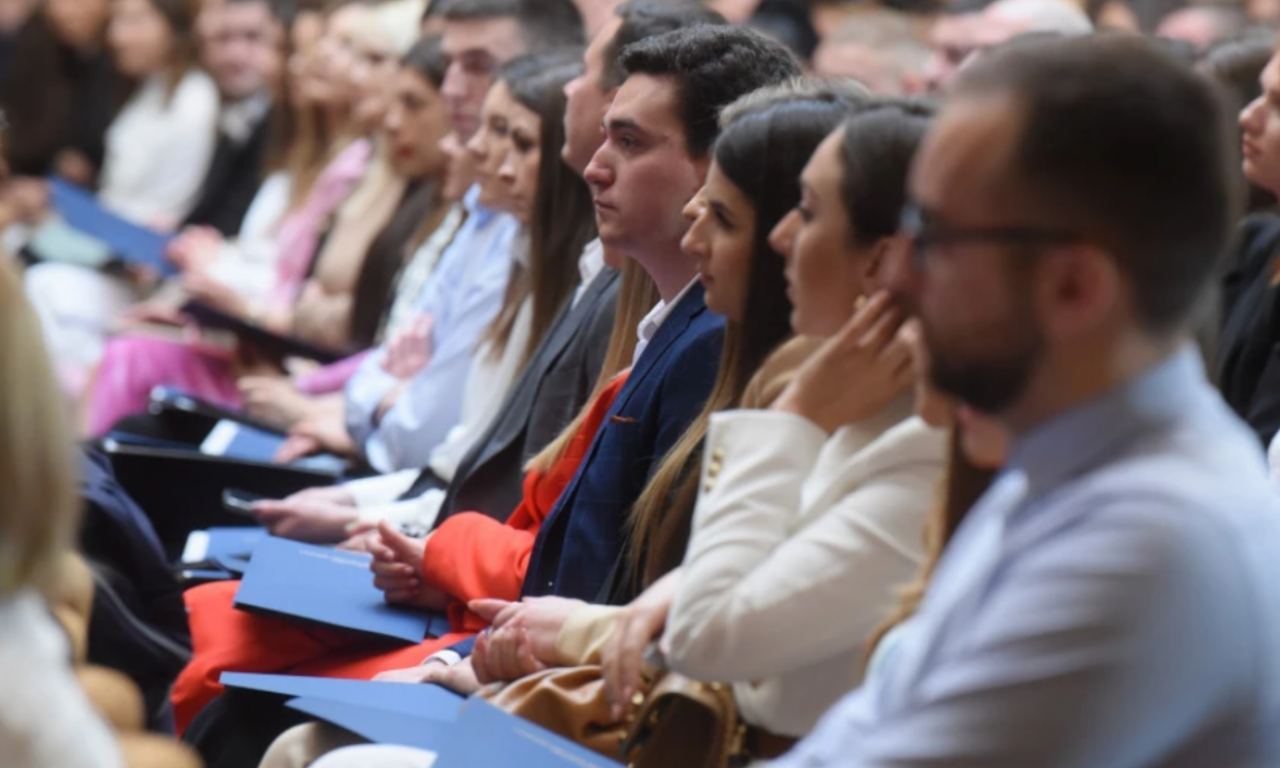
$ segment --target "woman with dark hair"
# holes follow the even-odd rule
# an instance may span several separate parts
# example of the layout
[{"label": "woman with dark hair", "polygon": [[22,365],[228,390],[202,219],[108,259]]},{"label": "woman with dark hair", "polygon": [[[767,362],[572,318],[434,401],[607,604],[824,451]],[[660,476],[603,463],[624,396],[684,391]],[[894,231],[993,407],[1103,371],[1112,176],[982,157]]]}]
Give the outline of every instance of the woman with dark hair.
[{"label": "woman with dark hair", "polygon": [[103,161],[105,135],[122,94],[123,82],[106,47],[106,30],[111,8],[110,0],[47,0],[39,13],[34,14],[20,30],[14,44],[13,58],[0,79],[0,105],[6,118],[6,156],[12,173],[18,176],[43,177],[54,172],[82,186],[94,188]]}]

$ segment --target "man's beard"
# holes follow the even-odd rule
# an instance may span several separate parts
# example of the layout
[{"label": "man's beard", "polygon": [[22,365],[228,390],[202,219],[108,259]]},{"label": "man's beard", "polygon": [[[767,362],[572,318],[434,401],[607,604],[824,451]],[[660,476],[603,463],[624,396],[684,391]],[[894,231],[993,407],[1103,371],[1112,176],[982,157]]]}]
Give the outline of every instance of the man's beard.
[{"label": "man's beard", "polygon": [[974,356],[963,358],[937,343],[925,326],[924,335],[930,357],[929,377],[933,385],[941,391],[959,400],[980,412],[993,415],[1002,413],[1022,396],[1042,356],[1044,345],[1041,335],[1026,317],[1025,322],[1013,323],[1006,327],[1018,328],[999,352],[986,356]]}]

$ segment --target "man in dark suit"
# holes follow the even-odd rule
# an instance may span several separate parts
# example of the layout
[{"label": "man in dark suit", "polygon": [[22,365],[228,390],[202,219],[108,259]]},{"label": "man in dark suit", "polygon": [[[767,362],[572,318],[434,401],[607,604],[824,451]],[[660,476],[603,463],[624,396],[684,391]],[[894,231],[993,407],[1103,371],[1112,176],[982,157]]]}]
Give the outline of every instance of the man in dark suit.
[{"label": "man in dark suit", "polygon": [[265,164],[271,138],[272,89],[269,79],[272,75],[273,61],[278,62],[279,40],[284,31],[267,0],[227,0],[224,4],[202,14],[203,63],[218,86],[222,101],[218,124],[218,142],[199,199],[182,226],[210,226],[227,238],[239,234],[242,221],[263,180]]}]

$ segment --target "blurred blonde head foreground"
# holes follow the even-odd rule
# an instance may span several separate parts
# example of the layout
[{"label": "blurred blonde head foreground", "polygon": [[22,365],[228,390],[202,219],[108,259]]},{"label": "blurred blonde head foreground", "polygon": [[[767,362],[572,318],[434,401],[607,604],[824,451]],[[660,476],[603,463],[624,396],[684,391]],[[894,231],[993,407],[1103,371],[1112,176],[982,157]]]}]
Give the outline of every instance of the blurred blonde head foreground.
[{"label": "blurred blonde head foreground", "polygon": [[60,398],[37,318],[23,294],[20,278],[11,265],[0,263],[0,601],[28,587],[46,587],[54,577],[61,555],[70,547],[78,512],[78,489],[74,447],[64,402]]}]

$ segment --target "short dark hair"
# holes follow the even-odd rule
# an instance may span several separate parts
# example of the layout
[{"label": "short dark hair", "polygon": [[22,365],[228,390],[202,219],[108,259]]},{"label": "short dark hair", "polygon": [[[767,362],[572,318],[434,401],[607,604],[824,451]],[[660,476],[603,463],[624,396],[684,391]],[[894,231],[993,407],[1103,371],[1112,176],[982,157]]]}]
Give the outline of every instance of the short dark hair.
[{"label": "short dark hair", "polygon": [[794,0],[763,0],[747,21],[746,26],[779,41],[786,46],[801,60],[807,62],[811,61],[820,41],[807,5],[799,3]]},{"label": "short dark hair", "polygon": [[1126,36],[1094,36],[1046,42],[1034,48],[1012,47],[979,60],[959,78],[953,99],[1006,94],[1018,103],[1022,122],[1009,173],[1019,197],[1052,221],[1109,250],[1131,286],[1138,320],[1148,332],[1163,335],[1181,328],[1195,310],[1224,249],[1234,221],[1236,193],[1229,168],[1231,131],[1222,104],[1207,80],[1152,42]]},{"label": "short dark hair", "polygon": [[619,7],[616,12],[622,23],[603,51],[605,66],[599,89],[606,92],[619,87],[627,77],[619,61],[620,52],[629,45],[645,39],[681,29],[702,25],[728,25],[727,21],[721,14],[693,0],[630,0]]},{"label": "short dark hair", "polygon": [[620,62],[628,76],[641,74],[674,79],[677,90],[677,110],[685,128],[687,150],[692,157],[700,158],[706,155],[717,135],[720,110],[742,96],[762,87],[782,83],[802,73],[793,55],[781,45],[749,30],[731,27],[703,25],[664,34],[632,44],[622,51]]},{"label": "short dark hair", "polygon": [[516,21],[532,51],[553,49],[583,45],[585,41],[585,32],[581,15],[572,0],[441,0],[442,6],[438,12],[447,20],[492,19],[510,17]]}]

